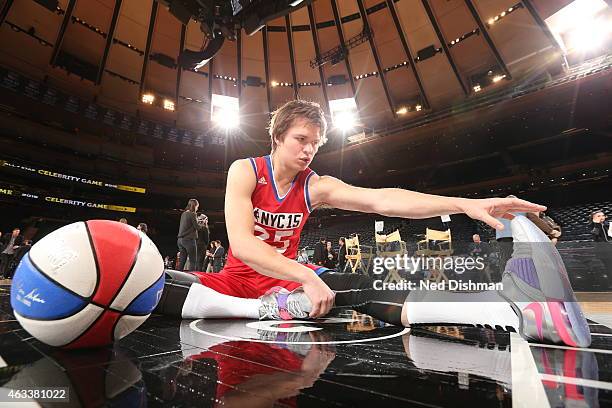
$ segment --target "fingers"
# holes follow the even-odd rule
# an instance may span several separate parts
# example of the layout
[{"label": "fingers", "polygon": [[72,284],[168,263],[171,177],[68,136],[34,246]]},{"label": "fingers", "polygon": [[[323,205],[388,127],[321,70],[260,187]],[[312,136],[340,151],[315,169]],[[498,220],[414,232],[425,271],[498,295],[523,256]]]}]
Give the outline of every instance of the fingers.
[{"label": "fingers", "polygon": [[316,318],[324,316],[328,314],[334,304],[335,293],[331,292],[331,294],[327,294],[323,296],[319,301],[313,302],[313,307],[309,315],[310,318]]},{"label": "fingers", "polygon": [[542,205],[536,204],[525,200],[514,198],[509,200],[512,208],[509,212],[527,212],[540,211],[544,211],[548,208]]},{"label": "fingers", "polygon": [[324,306],[321,311],[321,315],[324,316],[328,314],[331,309],[333,305],[333,297],[327,297],[324,302]]},{"label": "fingers", "polygon": [[504,229],[504,225],[502,223],[492,216],[488,214],[485,214],[480,220],[484,222],[493,228],[497,230],[502,230]]},{"label": "fingers", "polygon": [[315,318],[319,317],[321,310],[322,301],[316,301],[318,302],[313,302],[312,309],[309,315],[310,318]]},{"label": "fingers", "polygon": [[335,292],[332,292],[332,294],[330,298],[329,299],[329,307],[328,311],[332,309],[330,308],[333,308],[335,301]]}]

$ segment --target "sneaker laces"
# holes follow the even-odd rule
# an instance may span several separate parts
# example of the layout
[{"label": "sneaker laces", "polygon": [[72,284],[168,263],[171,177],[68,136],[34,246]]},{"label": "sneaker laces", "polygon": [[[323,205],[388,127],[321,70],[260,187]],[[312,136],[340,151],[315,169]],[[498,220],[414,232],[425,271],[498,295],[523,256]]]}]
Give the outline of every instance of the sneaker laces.
[{"label": "sneaker laces", "polygon": [[305,312],[302,308],[302,306],[299,299],[293,299],[289,298],[287,302],[287,309],[290,314],[295,318],[305,318],[309,316],[309,314]]},{"label": "sneaker laces", "polygon": [[275,302],[262,302],[259,310],[260,314],[260,319],[264,319],[279,320],[280,318],[278,308],[278,304]]},{"label": "sneaker laces", "polygon": [[311,307],[310,299],[306,295],[301,287],[296,289],[288,296],[287,301],[287,311],[295,318],[302,318],[300,319],[308,318]]}]

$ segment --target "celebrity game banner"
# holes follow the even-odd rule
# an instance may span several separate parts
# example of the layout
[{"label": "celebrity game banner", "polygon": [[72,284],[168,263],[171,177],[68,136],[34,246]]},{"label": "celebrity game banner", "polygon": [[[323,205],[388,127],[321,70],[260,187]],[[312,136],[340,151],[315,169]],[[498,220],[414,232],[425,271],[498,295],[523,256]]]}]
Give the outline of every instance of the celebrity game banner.
[{"label": "celebrity game banner", "polygon": [[65,180],[70,182],[86,184],[101,187],[109,188],[126,191],[144,194],[147,190],[145,188],[127,185],[117,184],[113,184],[93,179],[65,174],[30,165],[22,164],[12,161],[0,159],[0,169],[9,169],[26,172],[44,177],[48,177]]},{"label": "celebrity game banner", "polygon": [[37,192],[28,192],[16,189],[12,187],[0,186],[0,196],[8,196],[20,200],[22,199],[27,200],[42,200],[48,203],[53,204],[66,205],[80,207],[99,209],[122,212],[135,213],[137,209],[134,207],[120,205],[99,203],[80,200],[76,200],[41,194]]}]

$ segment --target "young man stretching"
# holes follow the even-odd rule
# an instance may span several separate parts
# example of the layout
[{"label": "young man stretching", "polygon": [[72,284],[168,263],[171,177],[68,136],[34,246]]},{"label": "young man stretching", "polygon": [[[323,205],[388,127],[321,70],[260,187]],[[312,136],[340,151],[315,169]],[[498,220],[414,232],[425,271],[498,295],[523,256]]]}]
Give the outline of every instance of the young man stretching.
[{"label": "young man stretching", "polygon": [[[401,325],[438,323],[480,324],[519,331],[526,339],[582,346],[590,345],[590,334],[572,292],[568,297],[551,303],[544,286],[568,278],[552,264],[543,263],[531,249],[523,249],[504,277],[505,292],[449,293],[374,290],[371,279],[361,275],[336,273],[319,266],[299,264],[295,259],[302,229],[310,213],[322,205],[348,210],[405,218],[426,218],[448,214],[464,213],[497,229],[503,228],[496,216],[514,217],[509,213],[543,211],[546,207],[515,198],[469,199],[437,196],[394,188],[372,189],[355,187],[329,176],[320,176],[308,167],[321,145],[325,143],[327,126],[324,113],[317,103],[298,100],[288,102],[274,113],[270,125],[272,152],[269,156],[237,160],[229,168],[225,200],[225,217],[230,247],[225,268],[219,274],[167,272],[171,279],[167,283],[157,311],[187,318],[215,318],[232,317],[274,319],[313,318],[324,316],[335,306],[349,306],[392,324]],[[534,239],[530,225],[522,216],[512,220],[517,243]]]}]

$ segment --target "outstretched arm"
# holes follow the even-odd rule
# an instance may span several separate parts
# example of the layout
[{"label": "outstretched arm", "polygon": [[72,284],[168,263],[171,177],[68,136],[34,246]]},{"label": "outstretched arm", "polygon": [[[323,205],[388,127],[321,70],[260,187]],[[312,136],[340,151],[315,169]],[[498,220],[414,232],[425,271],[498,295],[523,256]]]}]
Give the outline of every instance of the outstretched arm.
[{"label": "outstretched arm", "polygon": [[544,211],[546,207],[515,198],[470,199],[432,195],[396,188],[369,189],[352,186],[330,176],[315,176],[310,179],[309,189],[312,205],[316,207],[324,205],[342,209],[370,213],[377,213],[385,216],[418,219],[451,214],[464,213],[474,219],[480,220],[497,229],[503,229],[503,225],[495,218],[514,212],[527,212]]},{"label": "outstretched arm", "polygon": [[251,165],[247,159],[234,162],[229,169],[227,181],[225,201],[225,212],[226,226],[231,249],[236,257],[259,273],[278,279],[302,283],[305,292],[311,301],[313,306],[311,317],[316,317],[326,314],[333,305],[334,294],[316,274],[313,270],[277,252],[275,248],[258,239],[254,234],[254,225],[253,208],[251,196],[255,188],[256,182]]}]

